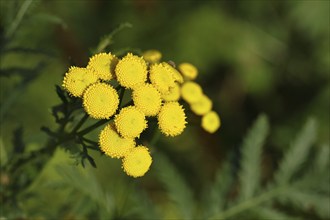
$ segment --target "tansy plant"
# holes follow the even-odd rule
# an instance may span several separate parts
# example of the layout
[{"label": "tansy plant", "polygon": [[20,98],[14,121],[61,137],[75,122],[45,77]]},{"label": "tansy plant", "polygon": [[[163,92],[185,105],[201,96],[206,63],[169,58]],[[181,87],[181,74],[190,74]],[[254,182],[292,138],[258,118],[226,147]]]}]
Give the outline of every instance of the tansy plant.
[{"label": "tansy plant", "polygon": [[[190,110],[196,115],[201,117],[201,128],[210,133],[214,133],[220,126],[220,119],[217,113],[212,110],[212,101],[204,94],[201,86],[194,81],[198,75],[198,69],[190,63],[182,63],[176,68],[173,62],[165,62],[161,61],[162,54],[154,49],[145,52],[140,56],[129,53],[120,58],[110,53],[99,53],[92,56],[86,67],[70,67],[64,77],[62,87],[70,95],[70,99],[80,103],[86,114],[74,129],[73,133],[79,143],[83,145],[86,158],[94,165],[93,159],[87,154],[87,148],[100,150],[109,157],[121,159],[123,169],[127,175],[134,177],[141,177],[148,171],[152,163],[152,158],[149,149],[139,137],[148,127],[153,128],[149,124],[156,121],[160,132],[167,136],[173,137],[181,134],[187,126],[187,119],[185,106],[190,106]],[[92,131],[97,127],[106,124],[99,134],[98,148],[88,147],[93,141],[87,139],[83,136]],[[89,117],[100,121],[79,133],[80,128]],[[129,98],[124,99],[124,93],[128,94]],[[65,96],[62,91],[61,96]]]}]

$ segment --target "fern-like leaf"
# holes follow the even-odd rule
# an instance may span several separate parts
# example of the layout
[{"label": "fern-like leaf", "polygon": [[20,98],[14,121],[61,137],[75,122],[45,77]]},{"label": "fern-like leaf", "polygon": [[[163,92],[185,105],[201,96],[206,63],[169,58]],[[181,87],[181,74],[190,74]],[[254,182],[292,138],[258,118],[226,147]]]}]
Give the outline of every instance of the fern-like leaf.
[{"label": "fern-like leaf", "polygon": [[266,115],[260,115],[257,119],[248,133],[245,137],[241,150],[242,156],[241,162],[240,181],[241,186],[240,197],[241,200],[246,200],[253,196],[259,186],[260,178],[261,154],[263,145],[269,130],[269,124]]},{"label": "fern-like leaf", "polygon": [[182,215],[182,219],[192,219],[193,209],[194,208],[193,195],[190,189],[187,185],[182,177],[179,173],[167,158],[159,153],[153,156],[155,157],[156,174],[158,178],[166,188],[170,198],[177,206]]},{"label": "fern-like leaf", "polygon": [[300,218],[287,215],[287,214],[275,209],[271,207],[257,207],[259,208],[252,209],[250,212],[250,213],[253,217],[254,220],[299,220]]},{"label": "fern-like leaf", "polygon": [[211,187],[208,189],[208,193],[204,193],[208,197],[206,198],[205,199],[205,212],[207,213],[203,214],[208,217],[222,211],[225,207],[225,203],[228,192],[232,183],[232,176],[230,173],[230,167],[229,163],[225,163],[222,169],[217,171],[215,176],[215,180]]},{"label": "fern-like leaf", "polygon": [[277,172],[275,175],[275,179],[276,183],[281,185],[285,184],[289,182],[291,178],[304,162],[310,149],[316,138],[316,123],[314,119],[309,119],[290,147],[284,158],[280,164]]},{"label": "fern-like leaf", "polygon": [[302,191],[296,188],[292,187],[288,187],[285,191],[283,191],[280,197],[278,197],[281,203],[286,205],[290,204],[294,207],[305,212],[315,213],[315,214],[324,219],[329,219],[330,217],[330,198],[328,195],[318,194],[314,192]]}]

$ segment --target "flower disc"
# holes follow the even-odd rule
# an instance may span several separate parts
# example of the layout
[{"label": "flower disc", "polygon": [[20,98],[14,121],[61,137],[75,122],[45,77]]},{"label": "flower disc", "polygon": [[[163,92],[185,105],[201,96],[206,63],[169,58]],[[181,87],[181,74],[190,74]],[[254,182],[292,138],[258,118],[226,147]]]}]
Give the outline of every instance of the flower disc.
[{"label": "flower disc", "polygon": [[158,115],[158,124],[161,131],[163,133],[168,136],[176,136],[182,133],[185,127],[186,122],[185,120],[186,118],[183,107],[177,102],[166,102],[162,107]]},{"label": "flower disc", "polygon": [[191,104],[198,101],[202,96],[203,94],[202,89],[197,83],[190,81],[188,81],[183,84],[181,88],[181,94],[183,99],[190,104]]},{"label": "flower disc", "polygon": [[108,124],[108,125],[104,127],[99,136],[99,145],[102,151],[107,155],[113,158],[119,158],[123,157],[135,146],[135,142],[133,138],[122,138],[117,132],[113,124]]},{"label": "flower disc", "polygon": [[196,102],[192,103],[190,106],[192,111],[197,115],[203,115],[211,111],[212,107],[212,102],[207,96],[203,94],[200,99]]},{"label": "flower disc", "polygon": [[117,65],[115,70],[118,82],[124,87],[133,89],[138,86],[143,84],[146,81],[147,77],[147,65],[144,59],[141,57],[136,56],[130,53],[129,53],[119,61]]},{"label": "flower disc", "polygon": [[91,69],[100,79],[105,80],[110,80],[113,78],[114,74],[114,69],[118,61],[118,60],[115,56],[110,53],[100,53],[91,57],[88,64],[87,68]]},{"label": "flower disc", "polygon": [[126,174],[133,177],[140,177],[144,175],[149,169],[151,165],[152,161],[151,155],[150,154],[148,150],[145,146],[140,145],[130,150],[130,152],[126,154],[122,161],[122,166]]},{"label": "flower disc", "polygon": [[175,86],[175,80],[172,72],[169,65],[167,64],[161,63],[159,64],[155,64],[150,67],[150,80],[153,85],[162,93],[168,93],[170,88]]},{"label": "flower disc", "polygon": [[221,122],[219,117],[217,113],[213,111],[210,112],[206,114],[202,117],[202,128],[206,131],[210,133],[213,133],[218,130],[218,128],[221,126]]},{"label": "flower disc", "polygon": [[162,57],[162,54],[157,50],[148,50],[144,52],[143,53],[142,55],[145,60],[150,63],[156,63],[160,61]]},{"label": "flower disc", "polygon": [[161,96],[159,92],[153,85],[149,84],[145,84],[133,90],[132,96],[134,103],[135,106],[139,109],[147,116],[154,116],[159,112],[161,105]]},{"label": "flower disc", "polygon": [[83,95],[83,104],[84,108],[88,114],[92,117],[96,119],[107,119],[111,117],[116,111],[118,107],[119,103],[119,98],[117,93],[115,89],[111,86],[105,83],[97,83],[92,85],[87,88]]},{"label": "flower disc", "polygon": [[139,137],[143,130],[147,128],[147,121],[145,120],[145,116],[139,109],[134,106],[127,106],[129,107],[122,108],[119,114],[115,116],[115,123],[117,130],[121,135],[123,137],[128,138],[132,138]]},{"label": "flower disc", "polygon": [[176,82],[175,86],[170,88],[168,93],[162,94],[162,96],[163,100],[168,102],[171,101],[178,101],[180,98],[180,88],[178,84]]},{"label": "flower disc", "polygon": [[91,71],[85,68],[73,67],[71,67],[64,77],[63,84],[62,86],[73,96],[77,97],[81,97],[86,88],[90,85],[98,81],[98,77]]},{"label": "flower disc", "polygon": [[178,67],[178,68],[185,78],[189,80],[193,80],[197,77],[198,73],[198,72],[197,68],[193,65],[189,63],[181,63]]}]

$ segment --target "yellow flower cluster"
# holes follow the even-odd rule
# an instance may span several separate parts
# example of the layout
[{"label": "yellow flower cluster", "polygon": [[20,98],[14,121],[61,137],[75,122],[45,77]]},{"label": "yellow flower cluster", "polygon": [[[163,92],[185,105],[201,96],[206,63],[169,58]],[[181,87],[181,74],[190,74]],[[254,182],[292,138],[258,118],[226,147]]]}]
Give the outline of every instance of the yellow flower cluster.
[{"label": "yellow flower cluster", "polygon": [[[150,50],[143,53],[143,57],[129,53],[120,59],[110,53],[100,53],[91,57],[86,67],[71,67],[65,75],[62,85],[69,94],[75,97],[82,98],[83,108],[90,117],[96,119],[108,119],[109,123],[102,130],[99,135],[99,147],[109,157],[122,159],[122,168],[127,175],[134,177],[143,176],[150,168],[152,160],[149,150],[146,146],[136,144],[139,140],[141,133],[148,128],[148,117],[155,117],[158,122],[158,128],[166,136],[177,136],[183,132],[187,124],[185,110],[179,102],[181,98],[189,104],[192,111],[196,114],[202,116],[201,126],[207,131],[211,133],[215,132],[220,126],[220,120],[216,112],[212,111],[212,101],[203,93],[202,89],[194,80],[198,74],[197,68],[188,63],[180,64],[177,70],[172,63],[161,62],[161,52],[154,50]],[[131,103],[122,106],[118,93],[119,90],[126,92],[130,89]]]}]

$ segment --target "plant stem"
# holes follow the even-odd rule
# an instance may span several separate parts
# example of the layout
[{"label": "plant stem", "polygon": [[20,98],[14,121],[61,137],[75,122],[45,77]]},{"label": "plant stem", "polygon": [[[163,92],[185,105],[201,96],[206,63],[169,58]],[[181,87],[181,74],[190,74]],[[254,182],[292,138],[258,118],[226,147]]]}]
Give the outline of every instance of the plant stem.
[{"label": "plant stem", "polygon": [[31,0],[25,0],[19,10],[14,20],[11,24],[11,25],[8,30],[6,34],[6,38],[11,38],[14,33],[19,25],[22,19],[26,13],[28,9],[33,1]]},{"label": "plant stem", "polygon": [[285,187],[283,186],[279,187],[277,187],[265,193],[261,194],[261,195],[242,202],[237,205],[230,208],[221,213],[218,213],[208,219],[226,219],[236,215],[244,211],[248,210],[261,204],[262,203],[275,197],[283,191]]},{"label": "plant stem", "polygon": [[72,132],[70,133],[75,134],[84,123],[88,118],[89,116],[86,112],[85,114],[76,126],[72,131]]},{"label": "plant stem", "polygon": [[110,121],[109,120],[103,119],[104,120],[100,120],[94,124],[89,127],[88,127],[81,131],[77,133],[76,134],[76,135],[81,136],[82,136],[88,133],[98,127],[101,126],[106,123]]}]

